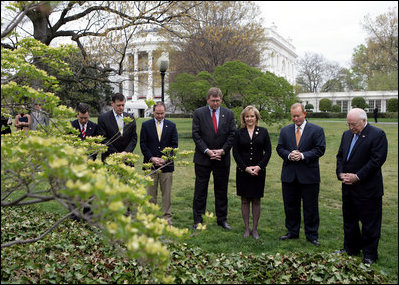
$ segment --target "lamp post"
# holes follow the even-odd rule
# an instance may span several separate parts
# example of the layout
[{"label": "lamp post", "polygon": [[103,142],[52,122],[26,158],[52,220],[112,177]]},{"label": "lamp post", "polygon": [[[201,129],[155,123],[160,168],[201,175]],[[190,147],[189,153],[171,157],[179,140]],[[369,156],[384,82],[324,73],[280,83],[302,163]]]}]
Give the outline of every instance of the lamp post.
[{"label": "lamp post", "polygon": [[169,65],[169,59],[166,53],[164,51],[159,59],[158,58],[157,64],[159,68],[161,75],[161,99],[163,103],[164,101],[164,81],[165,73]]}]

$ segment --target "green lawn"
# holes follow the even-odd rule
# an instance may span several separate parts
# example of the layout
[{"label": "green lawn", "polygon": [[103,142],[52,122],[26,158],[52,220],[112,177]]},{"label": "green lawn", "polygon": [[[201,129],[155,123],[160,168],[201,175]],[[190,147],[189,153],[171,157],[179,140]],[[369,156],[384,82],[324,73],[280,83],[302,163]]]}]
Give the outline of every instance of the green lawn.
[{"label": "green lawn", "polygon": [[[320,218],[319,239],[321,246],[315,247],[305,240],[302,223],[299,240],[280,241],[278,237],[286,233],[284,222],[284,213],[281,189],[280,176],[282,161],[275,150],[277,144],[279,131],[277,127],[267,126],[271,137],[272,145],[272,155],[267,170],[265,196],[262,200],[262,210],[258,230],[261,238],[257,241],[252,238],[243,239],[244,227],[240,207],[240,198],[236,195],[235,182],[235,163],[232,158],[232,162],[229,183],[229,206],[228,221],[232,227],[232,231],[225,231],[214,223],[208,225],[206,233],[193,237],[187,241],[188,245],[197,246],[211,252],[242,252],[246,254],[258,254],[263,253],[272,254],[302,251],[307,252],[330,252],[343,247],[343,230],[341,204],[341,186],[335,175],[335,158],[343,131],[347,129],[346,122],[331,122],[335,119],[328,120],[310,119],[324,128],[327,143],[326,154],[320,159],[321,177],[319,204]],[[398,270],[398,190],[398,126],[391,124],[377,124],[386,132],[389,143],[389,150],[387,160],[383,167],[385,195],[383,199],[383,215],[382,234],[379,246],[379,260],[374,266],[392,276],[397,280]],[[193,222],[192,213],[192,203],[195,177],[193,164],[187,167],[177,167],[174,175],[173,188],[173,201],[174,226],[191,228]],[[177,124],[179,135],[179,150],[194,150],[194,144],[191,138],[191,119],[170,119]],[[211,177],[208,197],[207,210],[214,213],[213,181]],[[141,123],[146,119],[139,119],[137,123],[138,135]],[[134,152],[140,154],[139,145]]]},{"label": "green lawn", "polygon": [[[347,129],[345,121],[338,122],[334,119],[309,119],[324,128],[326,136],[327,145],[326,154],[320,159],[321,177],[320,197],[319,201],[320,217],[319,240],[322,246],[316,247],[305,240],[302,224],[299,240],[280,241],[279,236],[285,234],[283,201],[282,200],[280,176],[282,161],[275,151],[279,132],[278,126],[267,126],[271,137],[272,145],[272,155],[267,170],[265,196],[262,200],[262,210],[258,229],[261,239],[243,238],[244,228],[241,214],[240,199],[236,194],[235,183],[235,163],[233,159],[230,171],[229,190],[229,205],[228,222],[232,227],[232,231],[225,231],[214,222],[210,223],[205,231],[184,241],[188,247],[199,247],[206,252],[213,253],[237,253],[242,252],[243,255],[259,255],[263,253],[270,255],[294,253],[331,253],[335,250],[343,247],[343,238],[340,182],[336,179],[335,172],[336,155],[339,145],[342,132]],[[379,261],[371,267],[382,271],[389,275],[389,279],[394,283],[398,283],[398,141],[398,126],[393,124],[382,124],[377,125],[386,132],[389,144],[388,158],[383,167],[385,195],[383,199],[383,215],[382,234],[379,246]],[[175,226],[190,229],[193,223],[192,206],[195,176],[193,162],[188,166],[175,168],[172,196],[173,221]],[[179,135],[179,150],[194,150],[194,144],[191,137],[191,119],[170,119],[176,123]],[[15,270],[20,270],[22,264],[29,269],[30,263],[30,257],[22,254],[25,250],[20,247],[15,258]],[[47,214],[63,211],[54,201],[46,205],[40,205],[41,210]],[[207,210],[214,213],[213,181],[211,178],[208,197]],[[68,237],[58,237],[58,232],[51,234],[51,238],[63,242],[68,241]],[[148,119],[137,119],[137,133],[139,137],[142,122]],[[43,241],[35,246],[30,244],[29,249],[43,247]],[[85,232],[85,226],[80,229],[70,229],[70,233],[78,231]],[[134,153],[141,155],[140,148],[138,143]],[[141,171],[141,159],[136,166],[137,171]],[[85,260],[90,257],[91,252],[81,257]],[[61,267],[63,262],[56,261],[56,265]],[[29,276],[21,275],[29,283]],[[13,267],[8,266],[8,271],[13,272]],[[66,280],[80,280],[72,277]],[[98,118],[91,118],[96,122]],[[188,160],[192,162],[192,155]],[[23,263],[17,262],[16,258]]]}]

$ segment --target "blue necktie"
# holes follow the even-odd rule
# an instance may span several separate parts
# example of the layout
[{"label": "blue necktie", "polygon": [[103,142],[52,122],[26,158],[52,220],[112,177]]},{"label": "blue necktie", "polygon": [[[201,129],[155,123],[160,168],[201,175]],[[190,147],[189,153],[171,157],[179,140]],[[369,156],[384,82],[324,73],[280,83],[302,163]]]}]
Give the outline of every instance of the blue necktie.
[{"label": "blue necktie", "polygon": [[360,135],[355,134],[353,137],[350,147],[347,157],[347,160],[349,160],[350,155],[354,145],[355,145],[356,142],[359,136]]}]

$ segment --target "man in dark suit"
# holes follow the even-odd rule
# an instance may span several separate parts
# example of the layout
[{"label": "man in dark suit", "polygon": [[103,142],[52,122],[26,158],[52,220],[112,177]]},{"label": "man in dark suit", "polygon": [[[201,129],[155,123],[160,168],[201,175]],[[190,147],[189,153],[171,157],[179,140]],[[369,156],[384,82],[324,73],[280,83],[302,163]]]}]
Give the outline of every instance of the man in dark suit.
[{"label": "man in dark suit", "polygon": [[[97,124],[89,120],[90,118],[90,106],[85,103],[79,103],[77,107],[77,119],[71,122],[72,127],[79,130],[79,134],[78,136],[81,140],[85,140],[89,136],[98,136],[98,128]],[[89,206],[83,206],[83,215],[92,215],[92,212]],[[71,217],[71,218],[78,221],[82,219],[74,214]],[[96,159],[96,154],[90,154],[88,158]]]},{"label": "man in dark suit", "polygon": [[73,121],[71,121],[71,124],[74,128],[79,130],[79,135],[77,136],[83,140],[84,140],[89,136],[97,136],[98,134],[98,128],[97,124],[91,121],[90,120],[90,107],[88,104],[84,103],[79,103],[77,107],[77,119]]},{"label": "man in dark suit", "polygon": [[[102,162],[111,154],[116,153],[124,153],[133,152],[136,146],[137,142],[136,123],[134,117],[125,112],[124,111],[126,100],[125,96],[120,93],[114,93],[111,104],[113,109],[99,116],[98,120],[99,134],[105,137],[103,143],[108,146],[108,150],[102,154]],[[133,120],[129,123],[126,123],[122,120],[126,117],[129,117]]]},{"label": "man in dark suit", "polygon": [[236,127],[233,112],[221,106],[223,96],[221,90],[213,87],[208,90],[207,99],[208,106],[201,107],[195,110],[193,114],[192,127],[192,136],[196,147],[194,157],[196,181],[193,203],[194,229],[196,229],[199,223],[203,222],[202,216],[206,210],[206,202],[208,191],[208,187],[211,171],[213,174],[214,181],[215,207],[218,225],[228,230],[232,229],[227,222],[228,200],[227,196],[229,175],[230,171],[230,151],[233,144]]},{"label": "man in dark suit", "polygon": [[157,102],[153,108],[154,118],[143,123],[140,134],[140,147],[144,157],[143,162],[146,163],[152,162],[153,166],[152,170],[155,171],[151,176],[153,180],[153,184],[147,188],[147,194],[152,197],[150,201],[155,204],[157,203],[157,192],[158,184],[159,182],[162,195],[162,206],[163,218],[167,220],[168,224],[172,225],[171,199],[171,195],[174,167],[173,160],[169,162],[161,157],[168,154],[161,152],[167,147],[174,148],[178,148],[178,135],[175,123],[165,119],[165,114],[166,108],[164,102]]},{"label": "man in dark suit", "polygon": [[[367,123],[367,115],[365,111],[356,107],[350,111],[347,116],[347,123],[349,127],[343,134],[337,156],[336,176],[342,181],[342,203],[344,230],[344,249],[335,252],[340,253],[345,252],[350,255],[358,255],[362,249],[363,252],[363,262],[369,264],[374,263],[378,257],[378,244],[381,232],[382,211],[383,179],[381,168],[385,161],[387,156],[388,143],[384,131]],[[359,228],[359,222],[362,222],[362,229]]]},{"label": "man in dark suit", "polygon": [[305,230],[305,234],[308,241],[319,247],[318,234],[319,220],[318,203],[319,187],[320,181],[319,158],[324,155],[326,145],[324,132],[322,128],[305,120],[306,116],[306,112],[302,104],[296,103],[292,105],[290,110],[293,123],[281,129],[277,147],[276,149],[283,162],[281,177],[285,216],[285,225],[288,231],[286,235],[280,237],[281,240],[294,239],[298,238],[299,234],[301,219],[301,199],[303,202],[303,214]]}]

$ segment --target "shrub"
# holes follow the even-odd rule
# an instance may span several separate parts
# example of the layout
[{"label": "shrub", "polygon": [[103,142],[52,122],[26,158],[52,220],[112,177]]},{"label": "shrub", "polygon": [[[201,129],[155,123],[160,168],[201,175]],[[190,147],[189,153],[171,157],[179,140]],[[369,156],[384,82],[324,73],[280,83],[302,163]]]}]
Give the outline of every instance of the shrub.
[{"label": "shrub", "polygon": [[398,99],[396,98],[392,98],[387,101],[387,112],[398,112]]}]

